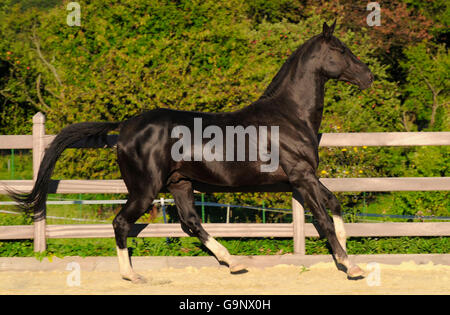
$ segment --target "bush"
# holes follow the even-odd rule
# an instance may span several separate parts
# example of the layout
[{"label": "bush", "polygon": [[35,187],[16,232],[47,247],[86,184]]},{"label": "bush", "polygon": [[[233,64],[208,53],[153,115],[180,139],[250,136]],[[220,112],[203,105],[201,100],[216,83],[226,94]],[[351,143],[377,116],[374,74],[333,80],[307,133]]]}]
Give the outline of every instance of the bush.
[{"label": "bush", "polygon": [[[301,15],[302,1],[292,0],[260,1],[216,1],[104,0],[80,1],[82,9],[82,27],[67,27],[65,6],[52,1],[42,9],[38,0],[23,2],[9,0],[0,7],[0,36],[4,39],[0,43],[0,131],[6,134],[22,134],[31,132],[31,116],[37,111],[44,111],[47,117],[47,132],[53,135],[69,124],[82,121],[122,121],[143,111],[160,107],[187,110],[222,112],[239,109],[258,99],[289,55],[307,39],[321,32],[325,17],[308,10],[308,16]],[[424,68],[437,69],[423,74],[434,86],[445,87],[445,66],[449,56],[442,45],[428,51],[425,43],[405,50],[406,61],[400,64],[407,73],[402,86],[387,75],[393,69],[379,58],[377,47],[364,28],[357,30],[341,26],[339,21],[335,35],[348,45],[357,56],[369,65],[376,79],[372,89],[362,92],[355,86],[333,81],[327,83],[322,132],[400,131],[417,129],[423,119],[429,124],[432,108],[423,105],[431,100],[430,91],[424,91],[424,83],[410,67],[414,63],[419,70]],[[405,176],[423,176],[419,168],[408,168],[413,164],[427,170],[432,166],[423,162],[410,150],[362,148],[321,149],[321,163],[318,175],[324,177]],[[115,179],[120,177],[114,150],[66,150],[56,168],[54,178],[70,178]],[[260,205],[264,199],[267,207],[289,207],[291,194],[216,194],[214,198],[220,202]],[[445,130],[448,126],[446,117],[448,93],[441,89],[432,130]],[[433,164],[441,169],[448,163],[441,151],[432,151]],[[344,206],[354,204],[349,195],[342,195]],[[432,199],[422,198],[426,207],[433,203]],[[403,200],[405,208],[412,202]],[[275,221],[280,218],[270,214]]]}]

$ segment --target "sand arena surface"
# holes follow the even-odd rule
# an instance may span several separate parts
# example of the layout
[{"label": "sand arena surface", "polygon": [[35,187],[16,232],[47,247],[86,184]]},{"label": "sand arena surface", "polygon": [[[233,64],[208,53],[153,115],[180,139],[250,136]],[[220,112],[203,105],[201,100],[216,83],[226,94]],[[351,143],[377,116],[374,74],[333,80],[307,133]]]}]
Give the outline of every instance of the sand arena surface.
[{"label": "sand arena surface", "polygon": [[348,280],[345,273],[337,270],[334,263],[320,263],[307,267],[288,265],[280,265],[264,268],[249,268],[247,273],[235,275],[230,274],[227,268],[219,267],[202,267],[168,268],[139,272],[148,279],[146,284],[135,284],[122,280],[117,272],[109,271],[80,271],[80,286],[69,286],[71,271],[0,271],[0,294],[161,294],[165,295],[176,294],[215,294],[219,295],[232,294],[378,294],[450,294],[450,265],[436,265],[431,263],[419,265],[412,262],[404,262],[399,265],[378,264],[379,269],[362,264],[359,265],[369,272],[369,277],[361,280]]}]

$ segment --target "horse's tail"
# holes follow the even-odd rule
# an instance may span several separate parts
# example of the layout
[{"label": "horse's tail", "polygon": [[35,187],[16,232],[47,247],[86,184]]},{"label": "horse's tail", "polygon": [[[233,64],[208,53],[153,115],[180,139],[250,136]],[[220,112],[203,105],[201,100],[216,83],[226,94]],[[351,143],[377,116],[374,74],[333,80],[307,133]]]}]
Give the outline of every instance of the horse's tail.
[{"label": "horse's tail", "polygon": [[44,210],[50,179],[57,161],[64,150],[68,147],[83,139],[95,137],[96,138],[104,136],[110,131],[117,129],[121,123],[111,122],[84,122],[70,125],[62,130],[54,139],[46,150],[43,158],[40,164],[38,174],[32,191],[29,194],[16,192],[8,190],[9,196],[18,203],[19,209],[33,214],[35,220],[41,219],[45,214]]}]

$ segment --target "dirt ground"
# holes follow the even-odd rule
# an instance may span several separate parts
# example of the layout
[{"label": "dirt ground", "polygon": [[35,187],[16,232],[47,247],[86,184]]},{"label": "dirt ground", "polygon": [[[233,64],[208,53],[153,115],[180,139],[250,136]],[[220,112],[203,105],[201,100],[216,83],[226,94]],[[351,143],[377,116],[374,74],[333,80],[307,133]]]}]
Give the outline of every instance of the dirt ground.
[{"label": "dirt ground", "polygon": [[251,294],[273,294],[277,295],[304,294],[442,294],[446,295],[450,294],[450,266],[429,264],[419,265],[412,262],[405,262],[399,265],[372,265],[360,264],[366,271],[368,275],[365,279],[357,280],[348,280],[345,273],[338,271],[333,263],[319,263],[307,268],[301,266],[287,265],[281,265],[265,268],[250,268],[247,273],[235,275],[229,273],[228,269],[219,267],[183,268],[167,268],[139,273],[147,278],[147,284],[135,284],[122,280],[117,272],[81,271],[78,275],[71,271],[6,271],[0,272],[0,294],[160,294],[164,295],[179,294],[190,294],[194,295],[213,294],[217,295],[234,294],[244,295]]}]

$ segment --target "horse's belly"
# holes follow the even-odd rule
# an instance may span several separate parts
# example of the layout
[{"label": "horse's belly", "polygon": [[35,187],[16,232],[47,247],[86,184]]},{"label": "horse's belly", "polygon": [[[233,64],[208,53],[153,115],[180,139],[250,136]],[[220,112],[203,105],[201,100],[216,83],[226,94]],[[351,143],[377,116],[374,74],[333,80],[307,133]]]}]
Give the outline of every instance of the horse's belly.
[{"label": "horse's belly", "polygon": [[195,162],[183,163],[184,165],[176,171],[183,176],[196,181],[212,185],[233,187],[244,186],[253,186],[273,184],[284,182],[287,182],[287,176],[279,166],[275,171],[267,172],[261,170],[261,164],[256,162],[236,162],[203,162]]}]

